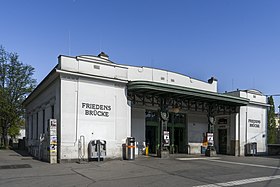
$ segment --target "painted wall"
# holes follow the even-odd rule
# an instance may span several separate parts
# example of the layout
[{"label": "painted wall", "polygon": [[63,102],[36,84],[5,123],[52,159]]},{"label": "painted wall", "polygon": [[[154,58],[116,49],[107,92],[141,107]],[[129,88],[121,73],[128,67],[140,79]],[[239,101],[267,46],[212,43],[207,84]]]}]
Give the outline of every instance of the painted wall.
[{"label": "painted wall", "polygon": [[106,140],[107,146],[107,156],[112,158],[117,157],[121,157],[122,151],[121,146],[125,141],[126,137],[131,136],[130,113],[131,113],[129,105],[126,98],[126,89],[125,84],[111,82],[107,81],[77,77],[67,75],[62,77],[61,82],[61,92],[62,96],[61,103],[61,159],[74,159],[78,157],[78,141],[81,136],[85,136],[86,152],[85,158],[87,158],[87,150],[89,141],[97,139]]},{"label": "painted wall", "polygon": [[249,105],[240,107],[240,119],[236,123],[237,127],[240,125],[240,155],[243,156],[245,155],[245,145],[248,143],[257,142],[257,150],[258,154],[267,154],[267,143],[266,145],[267,137],[267,111],[266,96],[260,92],[256,90],[248,90],[242,91],[238,91],[227,93],[228,94],[245,98],[250,99]]},{"label": "painted wall", "polygon": [[140,152],[140,151],[143,147],[143,142],[145,142],[145,127],[146,119],[145,121],[146,116],[145,113],[145,109],[139,108],[132,108],[131,113],[132,113],[131,118],[131,133],[132,137],[135,137],[135,141],[138,142],[139,154]]},{"label": "painted wall", "polygon": [[61,69],[61,70],[72,71],[70,72],[81,73],[89,76],[91,75],[101,77],[105,77],[115,79],[123,80],[127,80],[127,68],[123,66],[113,63],[104,59],[92,56],[80,56],[75,58],[71,57],[61,56],[59,58],[59,65]]},{"label": "painted wall", "polygon": [[201,147],[203,140],[203,133],[206,133],[208,130],[208,122],[206,114],[187,114],[188,122],[188,135],[189,153],[192,154],[200,154],[201,152]]},{"label": "painted wall", "polygon": [[157,69],[145,67],[140,67],[126,66],[128,69],[128,80],[131,81],[140,81],[138,80],[145,81],[149,81],[168,84],[179,86],[203,90],[213,92],[217,92],[217,81],[214,81],[214,82],[210,84],[210,83],[198,80],[184,75],[164,70]]},{"label": "painted wall", "polygon": [[[38,158],[40,153],[42,159],[47,159],[47,149],[41,149],[39,154],[39,139],[43,137],[47,132],[47,125],[48,121],[52,116],[52,105],[54,109],[54,116],[59,122],[60,116],[60,87],[60,83],[58,79],[57,79],[42,92],[26,106],[26,134],[27,146],[30,153]],[[45,117],[43,117],[43,109],[45,112]],[[44,126],[44,131],[43,129]]]},{"label": "painted wall", "polygon": [[115,64],[110,61],[96,57],[92,56],[81,56],[74,58],[64,56],[60,56],[59,60],[59,64],[62,70],[65,70],[78,73],[116,79],[128,81],[149,81],[174,85],[203,90],[213,92],[217,92],[217,80],[210,83],[195,79],[181,74],[159,69],[144,67],[140,67],[124,65]]},{"label": "painted wall", "polygon": [[241,112],[240,117],[241,115],[240,129],[241,127],[240,132],[243,136],[244,138],[240,146],[243,150],[244,154],[244,148],[245,144],[255,142],[257,143],[257,152],[260,154],[264,154],[267,152],[266,143],[266,139],[267,139],[266,135],[266,131],[267,127],[266,126],[267,116],[265,107],[262,107],[254,105],[250,105],[245,107],[241,107]]}]

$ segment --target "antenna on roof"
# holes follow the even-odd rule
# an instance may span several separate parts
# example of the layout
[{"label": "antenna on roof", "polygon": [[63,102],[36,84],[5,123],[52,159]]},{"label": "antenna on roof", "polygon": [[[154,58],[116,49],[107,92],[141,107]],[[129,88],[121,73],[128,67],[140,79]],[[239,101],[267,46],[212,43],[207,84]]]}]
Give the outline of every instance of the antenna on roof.
[{"label": "antenna on roof", "polygon": [[102,50],[102,34],[100,34],[99,39],[99,50],[100,54],[102,52],[101,48]]},{"label": "antenna on roof", "polygon": [[71,56],[71,33],[69,29],[68,34],[68,55]]},{"label": "antenna on roof", "polygon": [[151,67],[154,68],[154,58],[152,56],[151,61]]}]

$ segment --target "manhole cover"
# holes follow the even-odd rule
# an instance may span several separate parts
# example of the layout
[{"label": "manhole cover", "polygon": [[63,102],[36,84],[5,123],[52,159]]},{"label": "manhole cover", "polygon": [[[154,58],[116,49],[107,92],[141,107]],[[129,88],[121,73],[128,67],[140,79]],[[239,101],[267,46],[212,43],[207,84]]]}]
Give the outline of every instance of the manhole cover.
[{"label": "manhole cover", "polygon": [[18,164],[16,165],[4,165],[0,166],[0,169],[15,169],[28,168],[32,168],[31,165],[27,164]]}]

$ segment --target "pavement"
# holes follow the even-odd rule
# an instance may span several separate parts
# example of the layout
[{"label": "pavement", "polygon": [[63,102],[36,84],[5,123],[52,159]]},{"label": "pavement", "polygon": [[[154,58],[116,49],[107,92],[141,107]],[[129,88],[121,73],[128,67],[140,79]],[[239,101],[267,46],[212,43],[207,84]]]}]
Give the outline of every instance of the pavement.
[{"label": "pavement", "polygon": [[36,160],[25,152],[10,150],[0,150],[0,187],[5,186],[9,187],[18,186],[104,186],[161,186],[184,186],[207,187],[232,186],[280,187],[280,161],[279,157],[239,157],[219,155],[216,157],[209,157],[193,155],[175,155],[168,159],[163,159],[152,157],[139,157],[132,161],[118,160],[106,160],[102,162],[90,162],[82,164],[76,163],[51,164]]}]

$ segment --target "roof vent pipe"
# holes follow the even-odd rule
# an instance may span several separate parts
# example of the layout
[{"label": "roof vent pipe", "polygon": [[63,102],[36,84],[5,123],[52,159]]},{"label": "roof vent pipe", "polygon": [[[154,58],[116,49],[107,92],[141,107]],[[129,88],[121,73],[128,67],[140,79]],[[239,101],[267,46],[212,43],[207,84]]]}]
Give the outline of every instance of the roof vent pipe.
[{"label": "roof vent pipe", "polygon": [[218,81],[215,77],[211,77],[208,81],[208,83],[212,84],[215,80],[217,82]]},{"label": "roof vent pipe", "polygon": [[97,56],[103,59],[109,60],[109,56],[103,52],[102,52]]}]

